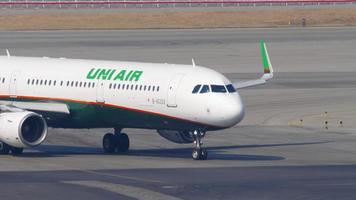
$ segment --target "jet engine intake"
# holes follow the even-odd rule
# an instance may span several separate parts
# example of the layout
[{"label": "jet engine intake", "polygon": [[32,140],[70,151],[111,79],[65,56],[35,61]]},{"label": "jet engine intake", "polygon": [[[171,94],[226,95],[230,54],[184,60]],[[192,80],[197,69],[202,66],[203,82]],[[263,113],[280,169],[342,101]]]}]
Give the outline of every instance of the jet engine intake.
[{"label": "jet engine intake", "polygon": [[47,135],[47,124],[43,117],[37,113],[26,111],[21,112],[8,112],[0,113],[0,141],[12,146],[20,148],[31,147],[37,146],[43,142]]}]

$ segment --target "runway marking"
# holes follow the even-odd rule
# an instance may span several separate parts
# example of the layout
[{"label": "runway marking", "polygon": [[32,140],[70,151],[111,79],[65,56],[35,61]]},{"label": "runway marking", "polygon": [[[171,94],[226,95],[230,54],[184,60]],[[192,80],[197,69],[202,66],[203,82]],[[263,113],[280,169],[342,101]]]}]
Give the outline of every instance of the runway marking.
[{"label": "runway marking", "polygon": [[175,197],[161,193],[154,191],[138,187],[130,186],[121,184],[104,182],[100,181],[62,181],[62,183],[76,185],[89,187],[101,189],[112,192],[130,197],[141,200],[182,200],[179,198]]},{"label": "runway marking", "polygon": [[[113,177],[126,179],[136,181],[146,182],[151,183],[162,183],[160,184],[166,183],[162,181],[145,178],[141,178],[129,176],[120,175],[108,173],[95,171],[87,169],[82,169],[77,167],[62,165],[64,164],[48,163],[47,161],[46,165],[55,167],[59,167],[62,168],[57,170],[64,170],[62,169],[68,170],[79,171],[85,173],[104,176],[109,176]],[[33,158],[33,160],[41,162],[40,161],[40,159],[37,159]],[[12,159],[14,158],[10,157],[8,157]]]},{"label": "runway marking", "polygon": [[180,186],[167,185],[166,186],[162,186],[162,188],[167,189],[175,189],[179,187]]},{"label": "runway marking", "polygon": [[94,171],[88,170],[77,170],[80,171],[92,174],[99,175],[109,176],[118,178],[122,178],[131,180],[144,182],[157,183],[164,183],[164,182],[157,180],[147,179],[134,177],[128,176],[119,175],[108,173]]}]

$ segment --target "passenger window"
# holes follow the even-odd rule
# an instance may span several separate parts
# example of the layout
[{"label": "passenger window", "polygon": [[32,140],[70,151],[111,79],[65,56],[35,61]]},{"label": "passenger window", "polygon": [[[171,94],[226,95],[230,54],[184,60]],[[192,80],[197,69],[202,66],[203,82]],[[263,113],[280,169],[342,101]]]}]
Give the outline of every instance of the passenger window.
[{"label": "passenger window", "polygon": [[158,92],[160,87],[158,85],[157,88],[157,92]]},{"label": "passenger window", "polygon": [[44,84],[43,83],[43,80],[40,80],[40,85]]},{"label": "passenger window", "polygon": [[82,82],[79,82],[79,87],[82,87]]},{"label": "passenger window", "polygon": [[152,86],[152,91],[155,91],[155,86]]},{"label": "passenger window", "polygon": [[86,87],[86,83],[88,82],[84,82],[83,85],[83,87]]},{"label": "passenger window", "polygon": [[28,79],[27,82],[28,86],[30,83],[30,79]]},{"label": "passenger window", "polygon": [[138,90],[138,85],[136,85],[135,88],[135,90]]},{"label": "passenger window", "polygon": [[211,91],[214,93],[226,93],[226,89],[224,85],[211,85]]},{"label": "passenger window", "polygon": [[151,87],[152,86],[148,86],[147,92],[148,91],[150,91]]},{"label": "passenger window", "polygon": [[141,85],[140,84],[139,90],[141,91],[143,86]]},{"label": "passenger window", "polygon": [[127,84],[126,87],[127,90],[129,90],[129,86],[131,85]]},{"label": "passenger window", "polygon": [[50,86],[51,85],[51,81],[50,79],[48,85]]},{"label": "passenger window", "polygon": [[92,83],[92,87],[94,88],[95,87],[95,83]]},{"label": "passenger window", "polygon": [[34,85],[35,81],[35,79],[32,80],[32,85]]},{"label": "passenger window", "polygon": [[236,90],[232,84],[228,84],[230,85],[226,85],[226,87],[229,93],[233,93],[237,91]]},{"label": "passenger window", "polygon": [[113,88],[112,87],[112,83],[109,84],[109,89]]},{"label": "passenger window", "polygon": [[133,90],[134,85],[131,85],[131,90]]},{"label": "passenger window", "polygon": [[120,84],[118,84],[117,87],[117,89],[120,89]]},{"label": "passenger window", "polygon": [[199,90],[201,86],[200,84],[198,85],[197,85],[194,87],[192,92],[193,94],[198,93]]},{"label": "passenger window", "polygon": [[144,91],[146,91],[146,84],[144,87]]},{"label": "passenger window", "polygon": [[53,84],[55,87],[56,85],[56,79]]},{"label": "passenger window", "polygon": [[210,89],[208,85],[203,85],[202,90],[201,88],[200,93],[206,93],[210,92]]}]

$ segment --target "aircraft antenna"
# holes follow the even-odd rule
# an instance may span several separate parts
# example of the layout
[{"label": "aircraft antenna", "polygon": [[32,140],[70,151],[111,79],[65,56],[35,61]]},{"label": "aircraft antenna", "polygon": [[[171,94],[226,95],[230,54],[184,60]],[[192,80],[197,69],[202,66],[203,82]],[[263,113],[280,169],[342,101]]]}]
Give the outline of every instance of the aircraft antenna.
[{"label": "aircraft antenna", "polygon": [[6,51],[7,57],[10,57],[11,56],[9,50],[7,48]]}]

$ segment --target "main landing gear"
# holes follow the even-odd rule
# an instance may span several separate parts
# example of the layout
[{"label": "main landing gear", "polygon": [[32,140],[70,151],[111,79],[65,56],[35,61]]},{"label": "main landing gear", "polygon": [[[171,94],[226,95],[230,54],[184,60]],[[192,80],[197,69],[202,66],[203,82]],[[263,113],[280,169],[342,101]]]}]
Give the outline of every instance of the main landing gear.
[{"label": "main landing gear", "polygon": [[23,153],[23,148],[14,147],[9,145],[5,143],[0,141],[0,155],[6,155],[10,153],[11,151],[12,155],[19,155]]},{"label": "main landing gear", "polygon": [[201,139],[205,136],[205,132],[203,131],[194,131],[193,134],[194,139],[194,143],[195,147],[192,152],[192,158],[195,160],[206,160],[208,155],[207,151],[206,150],[202,148],[202,144]]},{"label": "main landing gear", "polygon": [[122,133],[121,130],[122,129],[116,129],[115,127],[115,134],[109,133],[105,134],[103,138],[103,149],[105,153],[111,154],[116,152],[121,153],[127,152],[130,144],[128,135],[126,133]]}]

